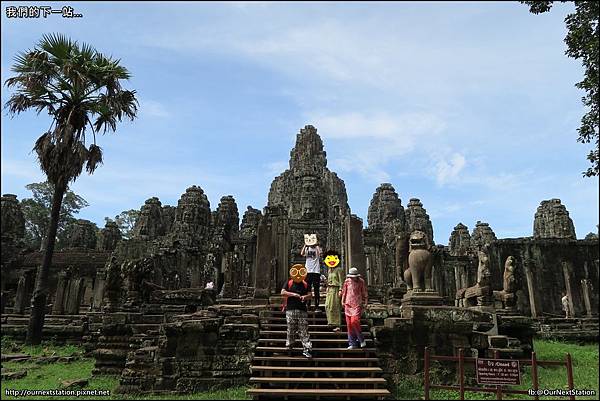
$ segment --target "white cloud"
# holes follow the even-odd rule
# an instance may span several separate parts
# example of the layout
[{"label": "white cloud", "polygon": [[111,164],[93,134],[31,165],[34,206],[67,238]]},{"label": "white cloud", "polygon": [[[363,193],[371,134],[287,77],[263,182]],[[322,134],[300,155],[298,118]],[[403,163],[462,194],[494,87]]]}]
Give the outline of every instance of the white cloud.
[{"label": "white cloud", "polygon": [[461,172],[464,168],[467,163],[465,158],[463,154],[458,153],[454,153],[449,160],[440,160],[437,164],[435,170],[435,174],[437,182],[442,185],[448,182],[456,180]]},{"label": "white cloud", "polygon": [[314,113],[307,114],[307,120],[314,123],[323,139],[327,141],[328,149],[335,149],[337,153],[345,156],[332,158],[330,166],[333,170],[343,172],[354,172],[378,184],[389,181],[392,175],[386,170],[387,164],[392,160],[406,155],[427,145],[428,141],[442,133],[446,126],[443,120],[436,115],[425,113],[404,113],[393,115],[388,113],[378,112],[370,114],[354,112],[338,114]]},{"label": "white cloud", "polygon": [[157,118],[167,118],[171,116],[171,114],[166,108],[163,104],[157,101],[145,99],[139,99],[139,111],[142,116]]}]

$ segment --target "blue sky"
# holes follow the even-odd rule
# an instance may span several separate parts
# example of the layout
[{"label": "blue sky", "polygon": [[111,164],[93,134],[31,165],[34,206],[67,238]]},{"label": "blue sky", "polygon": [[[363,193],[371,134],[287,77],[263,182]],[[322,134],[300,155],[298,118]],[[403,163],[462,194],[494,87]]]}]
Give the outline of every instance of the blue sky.
[{"label": "blue sky", "polygon": [[[8,79],[14,55],[34,46],[44,33],[60,32],[121,60],[134,76],[125,86],[136,90],[141,104],[138,120],[121,124],[116,133],[99,138],[106,162],[93,176],[83,175],[70,187],[91,203],[79,215],[103,226],[104,217],[141,206],[146,198],[157,195],[164,204],[174,204],[189,185],[200,185],[207,194],[213,211],[223,195],[234,195],[241,216],[247,205],[263,209],[272,179],[286,168],[296,134],[306,123],[316,126],[324,141],[329,166],[345,181],[351,210],[365,221],[370,200],[378,184],[391,181],[405,206],[412,197],[420,198],[433,222],[435,243],[447,244],[452,228],[460,221],[472,230],[477,220],[489,222],[499,239],[532,235],[533,217],[541,199],[561,198],[574,221],[580,239],[598,225],[598,180],[582,178],[589,147],[576,142],[583,93],[573,86],[583,77],[580,62],[564,56],[564,17],[573,5],[559,4],[549,13],[535,16],[517,2],[359,3],[319,3],[71,2],[18,3],[2,2],[2,82]],[[48,117],[30,112],[9,119],[3,109],[1,125],[1,192],[27,197],[26,184],[44,180],[30,151],[37,137],[50,126]],[[84,18],[65,19],[58,15],[35,19],[7,19],[4,7],[25,4],[73,6]],[[2,86],[2,105],[10,93]]]}]

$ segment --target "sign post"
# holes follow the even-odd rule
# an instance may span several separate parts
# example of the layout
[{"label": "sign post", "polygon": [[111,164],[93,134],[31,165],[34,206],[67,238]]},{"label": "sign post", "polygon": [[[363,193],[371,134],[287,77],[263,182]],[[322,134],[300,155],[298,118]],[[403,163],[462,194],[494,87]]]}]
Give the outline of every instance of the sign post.
[{"label": "sign post", "polygon": [[495,359],[476,358],[476,366],[477,382],[478,384],[499,385],[517,385],[521,384],[519,360]]}]

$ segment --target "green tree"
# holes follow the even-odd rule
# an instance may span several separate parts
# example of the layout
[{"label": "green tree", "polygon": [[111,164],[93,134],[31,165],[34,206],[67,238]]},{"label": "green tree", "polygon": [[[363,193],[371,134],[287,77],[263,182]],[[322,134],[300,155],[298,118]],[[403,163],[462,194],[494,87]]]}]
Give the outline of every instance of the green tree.
[{"label": "green tree", "polygon": [[[32,192],[33,198],[26,198],[21,201],[21,206],[25,219],[25,239],[29,246],[38,249],[42,249],[45,237],[49,228],[53,193],[54,193],[54,187],[49,181],[27,184],[26,188]],[[75,220],[74,215],[79,213],[82,208],[89,206],[88,202],[83,198],[67,188],[61,205],[60,216],[57,231],[58,244],[60,245],[66,227]]]},{"label": "green tree", "polygon": [[[599,26],[600,10],[600,1],[575,1],[575,12],[567,15],[565,21],[568,33],[564,41],[567,45],[566,56],[581,60],[585,71],[583,80],[575,85],[587,94],[581,99],[587,110],[581,120],[581,124],[578,129],[579,135],[577,141],[583,143],[595,143],[595,147],[590,152],[587,157],[592,165],[583,175],[589,177],[600,175],[599,132],[599,106],[600,102],[599,83],[599,44],[600,30]],[[520,1],[529,6],[531,13],[537,14],[547,12],[551,9],[554,1]]]},{"label": "green tree", "polygon": [[105,222],[114,221],[117,225],[121,232],[122,237],[125,239],[131,238],[132,232],[136,222],[139,216],[140,212],[139,210],[131,209],[132,210],[123,211],[113,219],[105,217]]},{"label": "green tree", "polygon": [[43,261],[37,273],[26,340],[27,344],[40,344],[48,293],[48,277],[58,229],[62,201],[68,185],[80,175],[84,167],[90,175],[102,162],[102,150],[96,143],[96,133],[116,132],[117,124],[127,117],[132,120],[136,117],[138,104],[134,91],[123,89],[120,81],[129,79],[130,75],[126,68],[120,65],[120,61],[105,56],[85,43],[81,45],[61,34],[45,35],[33,49],[17,54],[12,70],[16,75],[7,79],[5,83],[9,89],[15,90],[6,103],[9,115],[13,116],[30,109],[47,112],[51,118],[50,128],[38,138],[34,146],[40,167],[54,187],[54,192]]}]

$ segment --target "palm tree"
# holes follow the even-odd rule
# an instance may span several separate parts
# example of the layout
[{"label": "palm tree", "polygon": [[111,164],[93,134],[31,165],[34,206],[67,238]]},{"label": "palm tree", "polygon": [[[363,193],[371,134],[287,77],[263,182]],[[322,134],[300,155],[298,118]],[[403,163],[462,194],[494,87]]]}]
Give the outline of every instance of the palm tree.
[{"label": "palm tree", "polygon": [[[117,124],[124,118],[135,119],[138,105],[134,91],[123,90],[119,80],[126,80],[131,76],[125,67],[119,65],[120,61],[105,56],[86,44],[81,45],[61,34],[43,35],[37,46],[16,56],[12,70],[16,75],[6,80],[7,87],[16,89],[5,106],[11,116],[33,108],[39,113],[45,111],[53,118],[49,129],[38,138],[33,149],[36,153],[41,168],[54,187],[50,222],[43,261],[37,273],[35,288],[32,298],[32,307],[26,339],[27,344],[40,344],[48,293],[48,276],[55,244],[58,223],[63,197],[69,183],[80,175],[84,167],[90,175],[102,162],[102,150],[96,143],[96,134],[116,130]],[[86,133],[91,133],[92,141],[86,142]]]}]

